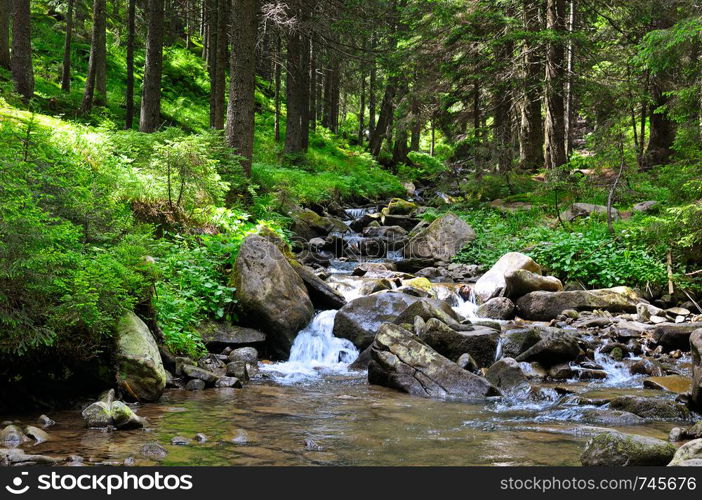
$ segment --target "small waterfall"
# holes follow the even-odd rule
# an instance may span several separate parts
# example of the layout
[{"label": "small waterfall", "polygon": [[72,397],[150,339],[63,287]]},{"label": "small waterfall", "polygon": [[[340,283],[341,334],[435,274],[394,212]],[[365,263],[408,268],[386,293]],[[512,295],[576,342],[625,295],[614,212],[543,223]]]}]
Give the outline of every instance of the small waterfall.
[{"label": "small waterfall", "polygon": [[371,207],[363,207],[359,208],[349,208],[344,210],[347,216],[353,219],[359,218],[368,213],[373,213],[376,211]]},{"label": "small waterfall", "polygon": [[290,357],[287,362],[261,366],[262,370],[276,374],[282,375],[282,379],[278,379],[279,382],[288,383],[293,383],[310,378],[316,378],[325,373],[346,373],[348,366],[357,358],[359,353],[355,346],[348,340],[334,337],[333,332],[334,321],[337,310],[327,310],[317,314],[307,326],[297,335],[291,349]]},{"label": "small waterfall", "polygon": [[478,308],[477,299],[472,289],[471,292],[467,300],[463,299],[459,294],[456,294],[458,305],[454,306],[453,308],[462,318],[467,319],[479,319],[477,312]]}]

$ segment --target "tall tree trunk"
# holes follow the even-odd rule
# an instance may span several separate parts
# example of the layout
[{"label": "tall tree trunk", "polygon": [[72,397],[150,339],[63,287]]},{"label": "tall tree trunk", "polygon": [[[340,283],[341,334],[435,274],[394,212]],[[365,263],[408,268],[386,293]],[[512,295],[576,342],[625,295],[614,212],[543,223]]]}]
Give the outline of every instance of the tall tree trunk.
[{"label": "tall tree trunk", "polygon": [[546,167],[550,169],[556,168],[566,163],[565,136],[565,98],[564,94],[565,72],[565,53],[563,39],[565,32],[565,0],[548,0],[546,14],[547,28],[553,32],[553,36],[559,38],[548,42],[546,62],[546,88],[545,93],[546,97],[545,136],[545,159]]},{"label": "tall tree trunk", "polygon": [[106,0],[102,0],[103,5],[101,15],[99,22],[100,24],[98,32],[98,37],[95,56],[96,60],[95,85],[95,90],[94,101],[96,105],[101,106],[106,105],[107,93],[107,69],[106,26],[107,17],[106,6]]},{"label": "tall tree trunk", "polygon": [[73,24],[74,0],[68,0],[66,19],[64,47],[63,62],[61,84],[62,91],[66,92],[70,92],[71,84],[71,50],[72,40]]},{"label": "tall tree trunk", "polygon": [[127,67],[126,90],[126,102],[125,129],[129,130],[133,127],[134,111],[134,55],[136,31],[135,17],[136,13],[136,0],[129,0],[127,18],[128,33],[127,38],[127,44],[126,63]]},{"label": "tall tree trunk", "polygon": [[[291,31],[288,36],[287,72],[286,83],[287,107],[286,133],[284,149],[284,153],[293,155],[306,152],[309,132],[309,46],[308,39],[301,34],[299,25],[295,30]],[[306,19],[306,13],[301,0],[289,1],[292,11],[299,20],[299,24],[303,26]]]},{"label": "tall tree trunk", "polygon": [[310,132],[314,131],[316,127],[317,116],[316,115],[317,104],[316,99],[317,94],[316,90],[317,84],[317,62],[318,58],[317,49],[318,45],[311,41],[309,42],[310,49],[310,57],[309,98],[308,123]]},{"label": "tall tree trunk", "polygon": [[11,70],[15,88],[27,104],[34,94],[34,75],[32,63],[31,35],[30,20],[31,16],[30,7],[30,0],[11,0],[13,4],[13,13],[12,18],[13,24],[13,28],[11,60]]},{"label": "tall tree trunk", "polygon": [[366,95],[366,76],[364,71],[362,69],[361,74],[360,101],[359,112],[358,116],[359,124],[358,135],[358,139],[359,145],[363,143],[365,128],[365,113],[366,101],[365,103]]},{"label": "tall tree trunk", "polygon": [[[537,170],[544,166],[544,137],[541,100],[542,77],[544,69],[540,59],[540,52],[537,43],[530,38],[530,42],[525,42],[523,46],[524,81],[523,96],[523,101],[520,106],[521,116],[519,131],[520,161],[520,168],[529,171]],[[532,33],[540,31],[541,27],[539,20],[539,0],[523,0],[523,20],[526,30]]]},{"label": "tall tree trunk", "polygon": [[338,131],[340,99],[340,64],[337,53],[331,52],[327,55],[331,62],[327,68],[325,74],[324,100],[323,125],[335,133]]},{"label": "tall tree trunk", "polygon": [[104,47],[106,24],[106,0],[94,0],[93,7],[93,22],[91,42],[91,47],[89,59],[88,69],[83,97],[80,109],[80,114],[85,114],[90,112],[96,100],[95,96],[96,92],[97,76],[100,71],[99,67],[104,54],[100,47]]},{"label": "tall tree trunk", "polygon": [[238,154],[243,157],[242,166],[247,177],[251,177],[251,167],[253,151],[255,118],[255,83],[256,69],[255,50],[257,30],[258,0],[234,0],[233,4],[232,31],[232,48],[230,62],[230,77],[229,104],[227,112],[227,138],[229,146],[235,149]]},{"label": "tall tree trunk", "polygon": [[140,124],[139,128],[141,132],[155,132],[159,126],[160,120],[161,82],[163,59],[163,40],[164,4],[163,0],[147,0],[147,10],[146,14],[147,26],[146,52],[145,67],[142,89]]},{"label": "tall tree trunk", "polygon": [[394,108],[394,100],[397,89],[397,77],[391,75],[388,80],[380,109],[380,113],[369,141],[369,148],[372,155],[377,158],[381,151],[383,140],[386,139],[388,127],[393,118]]},{"label": "tall tree trunk", "polygon": [[664,108],[668,102],[668,98],[665,94],[667,87],[667,82],[664,75],[659,75],[651,78],[651,91],[653,102],[650,115],[649,136],[644,165],[645,169],[649,169],[654,166],[668,163],[673,152],[672,148],[675,137],[675,129],[674,124],[668,116],[666,111],[655,111],[659,108]]},{"label": "tall tree trunk", "polygon": [[569,38],[567,45],[566,64],[565,101],[566,110],[565,111],[565,138],[566,158],[571,158],[574,135],[575,109],[574,111],[575,97],[573,90],[575,51],[573,36],[576,28],[577,0],[570,0],[567,27]]},{"label": "tall tree trunk", "polygon": [[[497,84],[494,107],[494,136],[498,162],[498,168],[500,172],[505,173],[512,169],[513,152],[512,147],[512,123],[511,118],[512,92],[511,79],[505,78]],[[504,42],[497,47],[496,56],[499,64],[508,65],[511,60],[514,48],[512,42]]]},{"label": "tall tree trunk", "polygon": [[0,67],[10,70],[10,20],[11,0],[0,0]]},{"label": "tall tree trunk", "polygon": [[281,69],[282,47],[282,40],[279,30],[276,34],[276,49],[275,56],[274,81],[275,88],[274,92],[275,110],[274,133],[276,142],[280,142],[280,129],[281,107],[280,97],[281,89]]},{"label": "tall tree trunk", "polygon": [[216,45],[214,61],[215,70],[214,72],[215,78],[211,84],[213,87],[213,103],[214,107],[211,127],[215,129],[224,129],[226,74],[228,45],[229,40],[228,31],[229,22],[230,0],[217,0],[217,8]]},{"label": "tall tree trunk", "polygon": [[218,77],[217,72],[219,68],[217,64],[217,39],[219,34],[218,27],[219,4],[221,0],[205,0],[208,12],[207,17],[208,21],[207,36],[207,57],[206,59],[210,83],[209,105],[210,107],[210,127],[215,128],[217,109],[218,109],[217,100],[217,83]]}]

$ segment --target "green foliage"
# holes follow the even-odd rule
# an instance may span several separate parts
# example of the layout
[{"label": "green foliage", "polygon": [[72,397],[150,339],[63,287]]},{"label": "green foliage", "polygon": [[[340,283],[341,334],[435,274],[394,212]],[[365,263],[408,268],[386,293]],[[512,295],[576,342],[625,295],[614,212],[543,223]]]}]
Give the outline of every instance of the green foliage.
[{"label": "green foliage", "polygon": [[412,151],[408,155],[411,165],[403,165],[398,166],[398,173],[401,178],[414,182],[419,181],[429,181],[435,178],[447,170],[446,165],[436,158],[426,153]]}]

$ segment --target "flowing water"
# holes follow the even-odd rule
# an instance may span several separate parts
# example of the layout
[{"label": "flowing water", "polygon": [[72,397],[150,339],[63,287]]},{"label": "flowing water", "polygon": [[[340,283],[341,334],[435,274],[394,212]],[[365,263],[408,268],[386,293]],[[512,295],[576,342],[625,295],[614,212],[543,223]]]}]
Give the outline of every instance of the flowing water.
[{"label": "flowing water", "polygon": [[[169,465],[577,465],[586,440],[606,425],[623,431],[665,439],[671,428],[681,422],[646,422],[633,426],[617,427],[598,416],[604,407],[596,401],[628,394],[656,396],[673,400],[674,395],[643,389],[641,378],[631,375],[623,362],[616,362],[598,349],[594,361],[607,372],[606,380],[535,384],[528,396],[498,399],[482,404],[427,400],[368,384],[366,372],[350,371],[348,367],[360,353],[348,340],[335,338],[332,332],[337,310],[319,311],[307,327],[298,334],[287,363],[260,363],[260,374],[242,389],[213,389],[196,392],[169,389],[158,403],[138,407],[138,413],[148,419],[149,425],[144,430],[105,432],[85,429],[78,410],[56,412],[50,415],[58,424],[48,430],[52,440],[24,450],[59,457],[79,454],[89,463],[120,464],[131,457],[138,466],[155,463],[138,454],[143,443],[155,441],[165,446],[169,455],[160,463]],[[358,262],[332,261],[330,284],[349,300],[367,294],[367,280],[349,275]],[[453,285],[437,285],[433,290],[463,318],[477,319],[477,304],[473,294],[465,301]],[[192,439],[197,432],[208,436],[205,443],[192,442],[184,447],[169,444],[175,435]],[[36,416],[16,417],[17,424],[32,424]],[[366,208],[347,212],[355,218],[366,213]],[[521,363],[528,377],[534,369],[527,363]]]}]

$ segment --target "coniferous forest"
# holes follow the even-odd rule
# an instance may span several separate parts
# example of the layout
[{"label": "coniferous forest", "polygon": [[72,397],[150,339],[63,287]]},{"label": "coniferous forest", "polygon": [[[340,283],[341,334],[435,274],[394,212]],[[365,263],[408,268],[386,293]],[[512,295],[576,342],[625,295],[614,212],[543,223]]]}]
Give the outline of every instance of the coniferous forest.
[{"label": "coniferous forest", "polygon": [[0,465],[702,465],[702,4],[694,0],[82,0],[0,0]]}]

